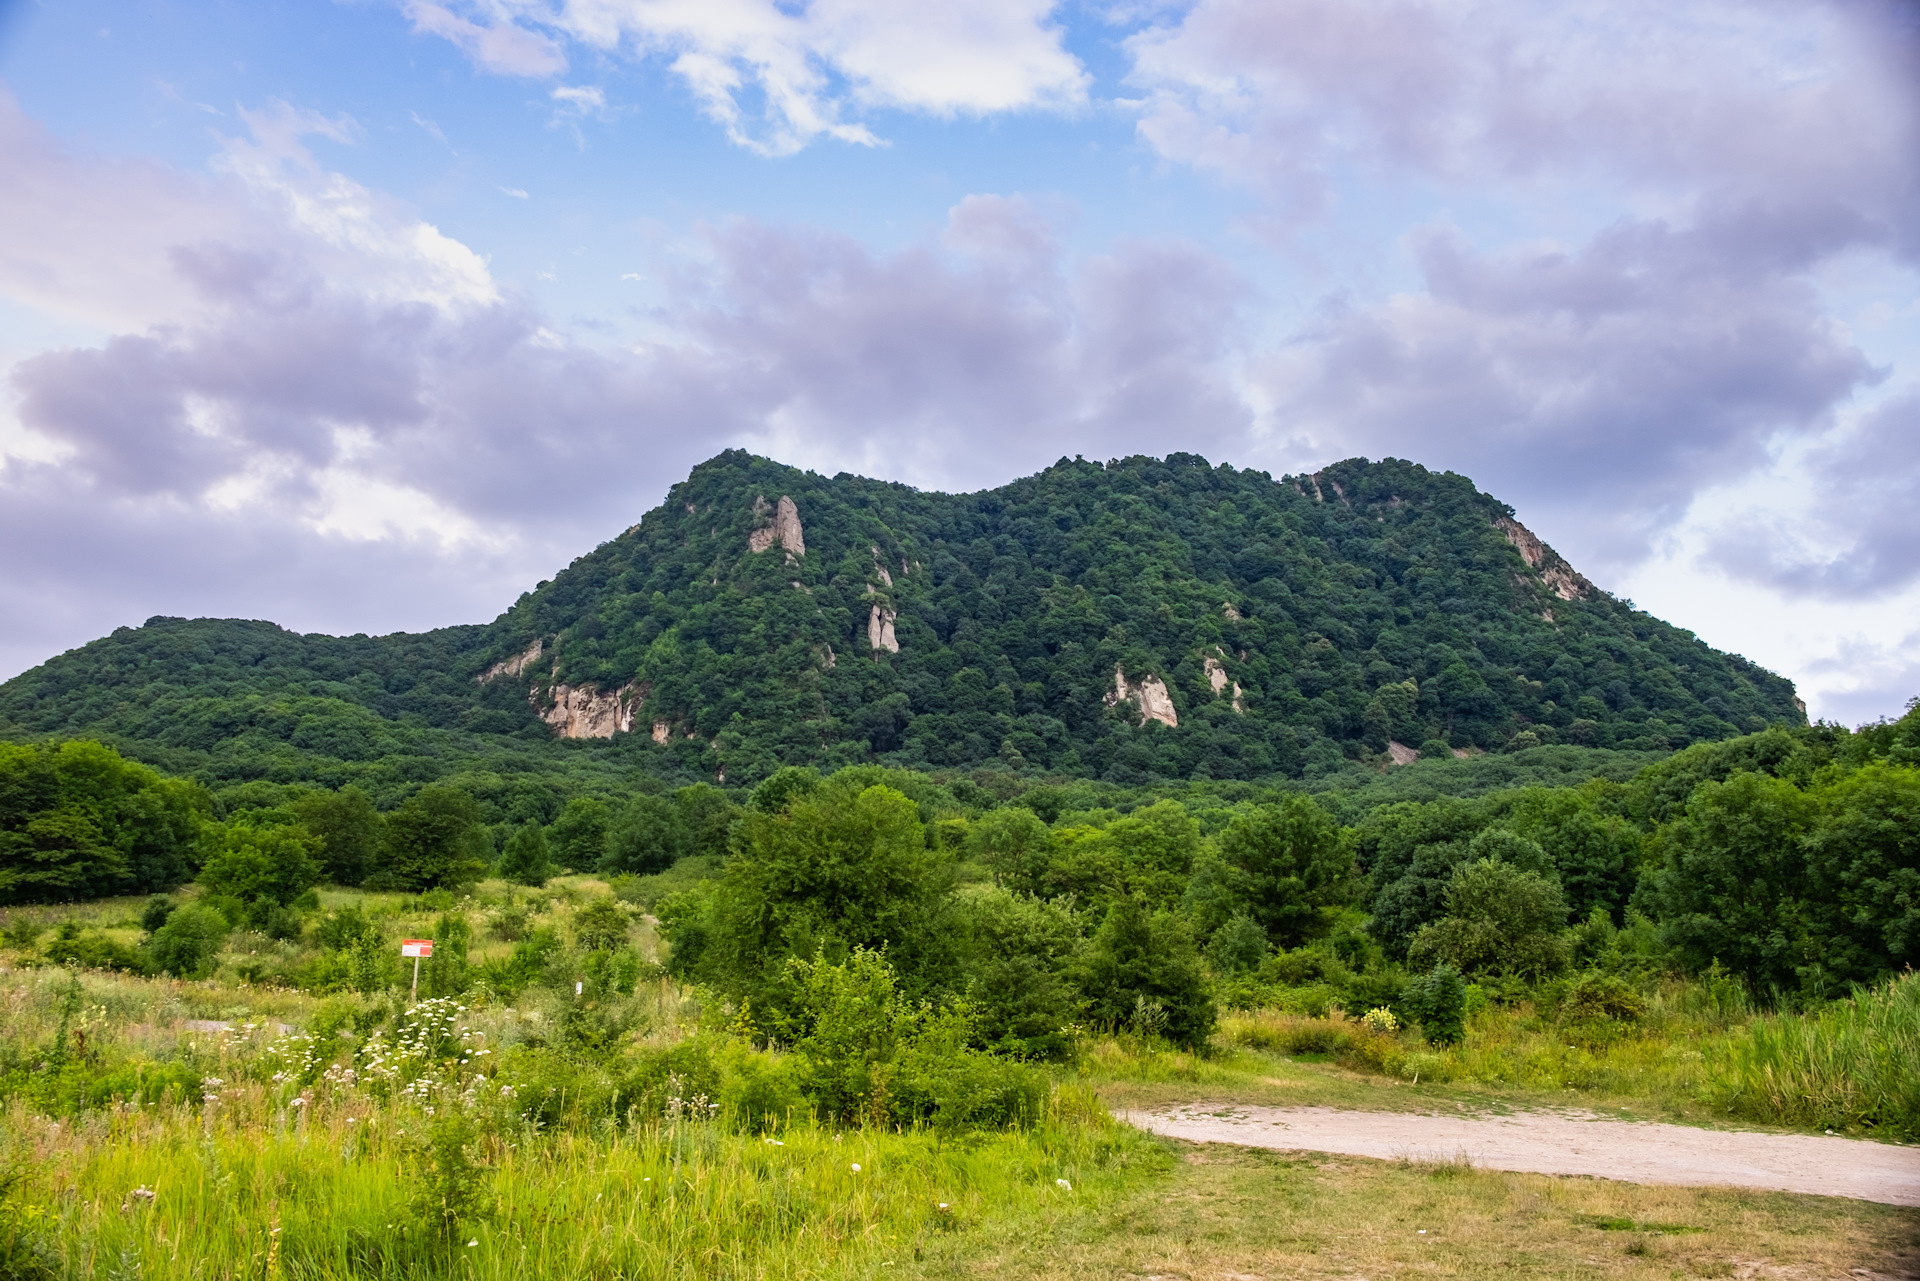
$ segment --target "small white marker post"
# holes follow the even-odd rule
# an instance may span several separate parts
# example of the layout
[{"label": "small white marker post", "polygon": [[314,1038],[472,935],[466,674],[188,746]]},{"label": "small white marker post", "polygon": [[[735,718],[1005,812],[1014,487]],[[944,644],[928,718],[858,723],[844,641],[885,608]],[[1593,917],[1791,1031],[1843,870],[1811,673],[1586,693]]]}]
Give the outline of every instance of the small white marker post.
[{"label": "small white marker post", "polygon": [[401,951],[403,958],[410,957],[414,960],[411,1000],[417,1002],[417,994],[420,960],[432,956],[433,944],[432,940],[408,939],[402,941]]}]

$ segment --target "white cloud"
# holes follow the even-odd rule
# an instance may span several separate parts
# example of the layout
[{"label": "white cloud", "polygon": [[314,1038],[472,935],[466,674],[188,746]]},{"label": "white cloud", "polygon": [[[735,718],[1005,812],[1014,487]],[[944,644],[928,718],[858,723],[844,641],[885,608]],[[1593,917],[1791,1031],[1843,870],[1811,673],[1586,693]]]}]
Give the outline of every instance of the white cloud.
[{"label": "white cloud", "polygon": [[[553,6],[531,0],[476,0],[466,8],[488,20],[477,23],[442,6],[411,3],[416,29],[452,39],[484,69],[510,74],[556,74],[565,67],[558,42],[569,41],[601,51],[662,58],[735,142],[768,154],[787,154],[822,136],[869,146],[878,140],[864,124],[844,118],[847,108],[895,108],[943,116],[1071,106],[1084,102],[1089,77],[1065,47],[1052,16],[1055,0],[972,0],[967,4],[931,5],[900,0],[820,0],[798,5],[772,0],[564,0]],[[532,59],[497,60],[480,45],[482,38],[516,33],[552,52],[547,63]],[[761,101],[757,117],[748,99]]]},{"label": "white cloud", "polygon": [[479,68],[497,74],[535,78],[558,74],[566,69],[567,61],[563,51],[551,38],[504,19],[480,24],[461,17],[447,7],[424,0],[406,0],[404,8],[417,33],[439,36],[457,45]]}]

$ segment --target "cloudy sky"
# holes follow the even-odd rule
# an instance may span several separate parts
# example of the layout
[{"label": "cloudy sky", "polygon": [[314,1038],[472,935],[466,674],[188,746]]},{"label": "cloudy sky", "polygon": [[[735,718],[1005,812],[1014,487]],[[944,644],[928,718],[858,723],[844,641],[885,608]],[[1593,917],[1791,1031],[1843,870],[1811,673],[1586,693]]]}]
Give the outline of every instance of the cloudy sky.
[{"label": "cloudy sky", "polygon": [[152,613],[265,617],[302,630],[376,632],[490,618],[529,585],[634,521],[697,461],[736,444],[800,465],[951,489],[993,486],[1064,456],[1188,451],[1277,472],[1388,454],[1471,475],[1599,584],[1798,681],[1815,714],[1852,723],[1900,712],[1920,673],[1920,8],[1870,0],[1195,0],[972,0],[955,6],[891,0],[0,0],[0,677]]}]

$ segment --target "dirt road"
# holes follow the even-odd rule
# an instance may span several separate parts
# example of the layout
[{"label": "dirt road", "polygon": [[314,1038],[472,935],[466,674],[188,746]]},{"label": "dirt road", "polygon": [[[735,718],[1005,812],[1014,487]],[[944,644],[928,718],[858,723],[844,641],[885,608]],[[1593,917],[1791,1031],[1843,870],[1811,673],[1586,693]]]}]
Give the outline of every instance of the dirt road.
[{"label": "dirt road", "polygon": [[1581,1111],[1537,1112],[1482,1117],[1345,1111],[1317,1107],[1283,1108],[1197,1104],[1171,1109],[1121,1113],[1122,1119],[1155,1133],[1188,1140],[1416,1161],[1466,1160],[1480,1168],[1598,1177],[1647,1184],[1748,1187],[1860,1199],[1896,1205],[1920,1206],[1920,1146],[1899,1146],[1839,1137],[1727,1131],[1612,1119]]}]

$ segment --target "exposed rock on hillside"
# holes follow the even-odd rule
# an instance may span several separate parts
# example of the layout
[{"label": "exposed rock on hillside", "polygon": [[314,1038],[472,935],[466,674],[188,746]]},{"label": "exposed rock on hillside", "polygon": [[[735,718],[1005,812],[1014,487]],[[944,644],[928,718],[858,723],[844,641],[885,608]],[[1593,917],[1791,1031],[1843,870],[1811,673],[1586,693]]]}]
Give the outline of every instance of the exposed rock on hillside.
[{"label": "exposed rock on hillside", "polygon": [[633,727],[634,710],[645,700],[645,689],[637,690],[630,684],[605,693],[592,686],[570,686],[564,683],[553,686],[543,706],[537,688],[530,696],[542,720],[555,729],[558,738],[611,738],[617,732],[630,732]]},{"label": "exposed rock on hillside", "polygon": [[1105,702],[1111,707],[1133,699],[1141,718],[1141,725],[1152,720],[1171,727],[1178,727],[1178,717],[1167,686],[1159,677],[1150,675],[1134,685],[1130,685],[1122,667],[1115,666],[1114,689],[1105,696]]},{"label": "exposed rock on hillside", "polygon": [[[1510,517],[1498,516],[1493,522],[1530,568],[1537,572],[1544,583],[1562,600],[1584,600],[1592,593],[1592,584],[1574,570],[1564,559],[1544,544],[1526,527]],[[1546,621],[1553,621],[1549,610]]]},{"label": "exposed rock on hillside", "polygon": [[1203,666],[1211,688],[1216,697],[1223,693],[1231,686],[1232,709],[1237,713],[1245,713],[1245,708],[1242,688],[1238,682],[1230,680],[1219,658],[1214,655],[1204,655]]},{"label": "exposed rock on hillside", "polygon": [[874,604],[871,609],[868,625],[868,635],[870,647],[876,654],[881,651],[898,654],[901,650],[895,632],[896,611]]},{"label": "exposed rock on hillside", "polygon": [[540,657],[545,643],[542,639],[535,639],[527,649],[489,667],[477,677],[477,681],[484,684],[503,677],[518,676]]},{"label": "exposed rock on hillside", "polygon": [[[791,498],[783,495],[772,512],[771,521],[750,532],[748,542],[750,552],[757,553],[765,551],[777,543],[785,549],[790,559],[803,558],[806,552],[802,526],[795,503]],[[768,511],[764,498],[756,499],[755,512],[757,521],[766,521]]]}]

